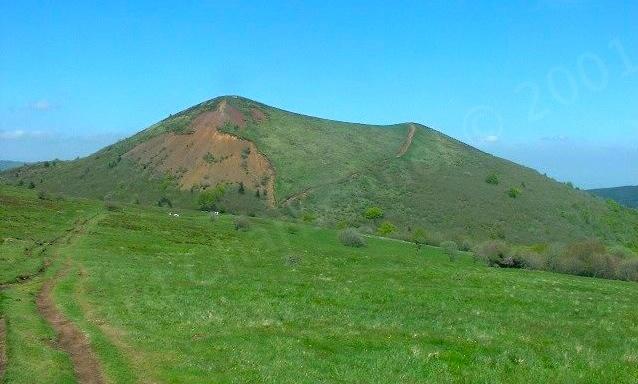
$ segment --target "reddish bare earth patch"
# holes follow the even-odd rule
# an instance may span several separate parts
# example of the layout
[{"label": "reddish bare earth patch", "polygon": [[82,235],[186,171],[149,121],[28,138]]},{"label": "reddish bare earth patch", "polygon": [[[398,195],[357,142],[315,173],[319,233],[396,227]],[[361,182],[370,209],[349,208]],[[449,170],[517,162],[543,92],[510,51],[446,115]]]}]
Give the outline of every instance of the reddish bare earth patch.
[{"label": "reddish bare earth patch", "polygon": [[60,312],[53,301],[52,292],[58,277],[46,281],[37,297],[36,302],[39,312],[43,317],[52,327],[57,335],[57,345],[69,355],[72,361],[77,379],[80,384],[100,384],[105,382],[99,362],[93,353],[87,337],[71,322]]},{"label": "reddish bare earth patch", "polygon": [[[125,156],[150,167],[161,173],[167,172],[178,177],[180,188],[186,190],[199,186],[206,187],[223,183],[244,184],[245,188],[254,191],[259,190],[261,195],[265,195],[270,206],[275,206],[274,185],[275,173],[268,159],[258,151],[257,147],[252,142],[218,131],[224,124],[231,123],[241,128],[246,126],[246,118],[242,112],[222,100],[216,110],[203,113],[196,117],[191,126],[191,134],[166,133],[150,139],[129,151]],[[252,118],[266,118],[256,112],[251,111]]]},{"label": "reddish bare earth patch", "polygon": [[397,157],[400,157],[404,155],[408,150],[412,142],[414,135],[416,131],[416,127],[414,124],[410,124],[408,134],[404,142],[399,149],[397,153]]},{"label": "reddish bare earth patch", "polygon": [[259,123],[265,121],[267,118],[266,114],[261,110],[257,108],[251,108],[250,112],[252,117],[255,122]]}]

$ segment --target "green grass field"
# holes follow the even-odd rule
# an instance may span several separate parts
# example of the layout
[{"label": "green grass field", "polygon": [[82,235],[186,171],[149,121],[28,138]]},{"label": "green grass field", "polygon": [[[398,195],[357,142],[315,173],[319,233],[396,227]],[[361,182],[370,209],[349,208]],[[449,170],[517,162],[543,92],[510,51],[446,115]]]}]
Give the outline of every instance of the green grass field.
[{"label": "green grass field", "polygon": [[[466,254],[453,262],[437,248],[416,249],[412,244],[369,237],[367,248],[349,248],[340,244],[334,230],[253,217],[249,230],[235,231],[233,217],[224,215],[214,221],[204,213],[184,210],[179,217],[169,216],[165,210],[124,205],[119,211],[106,210],[102,203],[85,200],[40,200],[32,190],[1,186],[2,279],[6,284],[0,294],[0,309],[7,326],[6,348],[7,364],[1,383],[74,383],[73,367],[67,355],[56,346],[54,333],[38,312],[34,298],[45,280],[55,278],[54,300],[67,318],[84,331],[109,383],[143,382],[233,383],[400,382],[528,383],[533,382],[580,383],[602,382],[633,383],[638,376],[638,284],[587,278],[533,271],[496,269],[477,264]],[[32,243],[40,243],[44,251],[22,259],[20,251]],[[38,264],[50,260],[50,267],[40,274]],[[34,275],[26,281],[15,281],[15,275]]]}]

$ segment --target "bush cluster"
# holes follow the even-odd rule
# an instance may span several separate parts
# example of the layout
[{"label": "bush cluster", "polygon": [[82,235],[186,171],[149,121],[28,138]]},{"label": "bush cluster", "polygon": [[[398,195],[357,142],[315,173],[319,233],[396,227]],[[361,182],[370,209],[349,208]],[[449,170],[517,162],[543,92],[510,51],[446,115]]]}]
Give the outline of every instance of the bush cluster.
[{"label": "bush cluster", "polygon": [[354,228],[348,228],[340,232],[339,237],[340,240],[343,245],[351,247],[364,247],[366,244],[365,238]]},{"label": "bush cluster", "polygon": [[385,215],[382,209],[378,207],[369,207],[364,213],[364,217],[370,220],[373,220],[381,218]]},{"label": "bush cluster", "polygon": [[632,251],[623,247],[615,247],[609,248],[599,241],[594,239],[571,243],[565,246],[561,245],[552,246],[546,252],[541,253],[525,248],[514,248],[502,241],[498,240],[483,242],[474,248],[474,257],[490,266],[506,268],[524,268],[540,270],[546,270],[554,272],[583,276],[632,281],[638,281],[638,256]]}]

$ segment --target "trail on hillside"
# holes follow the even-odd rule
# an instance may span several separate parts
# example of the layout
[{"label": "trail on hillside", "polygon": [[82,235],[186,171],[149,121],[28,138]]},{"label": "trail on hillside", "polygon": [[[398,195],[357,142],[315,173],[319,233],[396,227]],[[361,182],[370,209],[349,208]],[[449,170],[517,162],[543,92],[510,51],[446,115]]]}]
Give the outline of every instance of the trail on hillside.
[{"label": "trail on hillside", "polygon": [[101,384],[105,382],[103,378],[102,371],[99,362],[93,352],[88,339],[85,334],[81,331],[70,321],[65,317],[57,307],[52,296],[54,287],[58,280],[68,273],[68,266],[63,269],[62,273],[44,283],[42,289],[38,295],[36,301],[39,312],[54,330],[57,336],[57,346],[69,355],[73,364],[75,374],[77,379],[80,384]]},{"label": "trail on hillside", "polygon": [[[333,185],[341,184],[347,182],[356,177],[362,172],[360,171],[355,171],[349,173],[343,177],[336,180],[311,186],[304,189],[289,196],[282,201],[281,206],[286,205],[294,201],[305,197],[317,189]],[[398,158],[404,155],[408,150],[416,132],[416,128],[415,124],[410,124],[407,136],[398,151],[396,157]],[[381,165],[387,164],[391,159],[391,157],[381,159],[380,164]],[[363,169],[365,170],[371,170],[376,166],[373,164]]]},{"label": "trail on hillside", "polygon": [[53,260],[51,257],[44,259],[44,255],[53,247],[67,240],[79,226],[84,225],[89,219],[79,219],[73,228],[66,229],[64,233],[48,241],[42,242],[37,242],[39,248],[35,249],[30,247],[30,248],[25,249],[25,256],[30,257],[43,257],[42,265],[35,271],[18,275],[15,279],[10,281],[0,282],[0,290],[10,288],[10,287],[28,282],[44,274],[50,266]]},{"label": "trail on hillside", "polygon": [[406,138],[404,142],[399,149],[396,156],[398,158],[403,156],[408,150],[411,144],[416,131],[416,127],[414,124],[410,124],[408,133]]},{"label": "trail on hillside", "polygon": [[[51,295],[56,282],[62,276],[57,276],[44,283],[36,299],[36,305],[43,318],[52,326],[59,338],[58,343],[61,348],[71,355],[74,367],[80,383],[105,383],[99,370],[92,372],[85,368],[86,363],[81,361],[76,364],[73,354],[83,357],[79,360],[91,359],[92,355],[90,349],[79,347],[86,338],[73,324],[66,320],[56,306]],[[59,245],[70,242],[84,233],[85,229],[89,222],[95,220],[97,215],[90,218],[76,221],[75,226],[52,240],[40,243],[41,248],[37,250],[38,255],[42,255]],[[43,261],[42,266],[32,273],[20,275],[15,280],[0,285],[0,290],[9,288],[27,283],[43,275],[51,265],[57,256],[53,255]],[[8,362],[6,351],[6,335],[7,325],[4,318],[0,318],[0,381],[3,376]],[[63,337],[62,330],[66,334],[74,337]],[[26,251],[33,254],[33,248]],[[88,340],[83,344],[88,347]],[[64,346],[68,344],[69,350]],[[73,349],[75,353],[68,352]],[[93,377],[98,377],[97,382]]]},{"label": "trail on hillside", "polygon": [[[105,383],[100,365],[92,350],[88,339],[85,334],[63,315],[56,305],[53,299],[53,291],[56,283],[68,273],[69,267],[68,262],[58,274],[44,283],[36,299],[37,308],[41,315],[49,324],[54,330],[57,336],[57,346],[69,355],[73,364],[75,374],[77,379],[80,384],[100,384]],[[75,228],[67,238],[69,242],[77,238],[83,234],[88,221],[84,221],[81,225]]]}]

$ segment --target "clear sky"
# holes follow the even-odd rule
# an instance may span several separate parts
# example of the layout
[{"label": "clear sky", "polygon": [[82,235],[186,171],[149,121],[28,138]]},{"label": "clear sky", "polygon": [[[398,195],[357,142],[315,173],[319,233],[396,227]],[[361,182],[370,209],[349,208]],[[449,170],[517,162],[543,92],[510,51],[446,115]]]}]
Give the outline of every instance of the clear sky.
[{"label": "clear sky", "polygon": [[398,1],[355,1],[344,5],[325,1],[201,1],[197,2],[127,1],[95,2],[0,0],[0,158],[30,161],[81,156],[142,129],[174,112],[218,95],[237,94],[295,112],[341,120],[384,124],[408,121],[420,122],[487,151],[541,170],[558,179],[586,187],[638,184],[638,1],[539,0],[531,1]]}]

